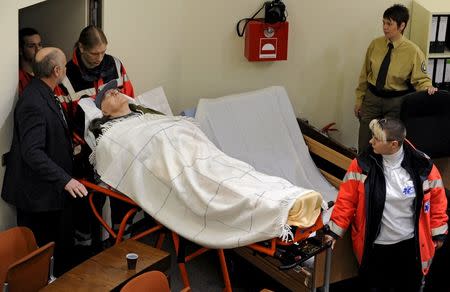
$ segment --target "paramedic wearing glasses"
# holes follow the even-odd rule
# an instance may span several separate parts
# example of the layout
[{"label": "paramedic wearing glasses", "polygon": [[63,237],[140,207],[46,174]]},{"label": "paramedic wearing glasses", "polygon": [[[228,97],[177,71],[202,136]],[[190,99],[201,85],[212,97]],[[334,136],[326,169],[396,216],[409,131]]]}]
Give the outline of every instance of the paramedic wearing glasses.
[{"label": "paramedic wearing glasses", "polygon": [[383,117],[389,117],[398,118],[400,113],[401,105],[404,95],[414,91],[427,91],[431,96],[438,90],[432,86],[432,82],[426,71],[427,66],[423,52],[413,43],[404,37],[403,33],[409,19],[408,9],[402,5],[396,4],[386,10],[383,15],[383,28],[384,36],[374,39],[368,47],[356,90],[356,99],[354,109],[354,114],[360,120],[358,148],[360,154],[369,145],[370,135],[369,124],[372,119]]},{"label": "paramedic wearing glasses", "polygon": [[369,125],[372,135],[369,148],[352,161],[341,185],[329,224],[330,230],[325,240],[334,242],[343,235],[350,226],[354,252],[360,265],[359,272],[363,283],[367,284],[371,291],[411,291],[418,291],[421,286],[423,277],[427,274],[436,249],[441,247],[448,231],[447,202],[444,186],[439,172],[427,156],[414,148],[405,140],[406,130],[401,120],[387,118],[381,120],[373,119]]}]

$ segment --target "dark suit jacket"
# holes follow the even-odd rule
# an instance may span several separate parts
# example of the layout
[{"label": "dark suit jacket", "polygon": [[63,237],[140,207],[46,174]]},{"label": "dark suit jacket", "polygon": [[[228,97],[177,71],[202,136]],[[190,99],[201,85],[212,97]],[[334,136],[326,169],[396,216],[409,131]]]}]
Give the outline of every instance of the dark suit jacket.
[{"label": "dark suit jacket", "polygon": [[41,79],[33,79],[17,103],[14,114],[14,130],[11,150],[8,156],[2,192],[2,198],[7,202],[25,211],[32,212],[50,211],[63,209],[70,196],[63,188],[71,180],[72,166],[72,148],[69,131],[62,112],[51,89]]}]

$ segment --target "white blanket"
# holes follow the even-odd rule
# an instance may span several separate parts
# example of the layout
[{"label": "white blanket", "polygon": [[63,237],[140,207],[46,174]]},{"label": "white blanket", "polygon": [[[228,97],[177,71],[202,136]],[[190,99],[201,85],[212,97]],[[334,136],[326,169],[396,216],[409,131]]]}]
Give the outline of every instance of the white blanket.
[{"label": "white blanket", "polygon": [[[197,107],[196,116],[201,128],[214,144],[221,150],[229,155],[253,165],[256,170],[272,175],[284,178],[296,185],[312,189],[322,194],[325,201],[336,200],[337,191],[322,175],[312,160],[307,147],[304,141],[286,90],[280,86],[273,86],[259,90],[210,99],[201,99]],[[327,223],[330,212],[326,212],[323,220]]]},{"label": "white blanket", "polygon": [[201,130],[189,121],[180,117],[171,117],[147,114],[123,121],[114,125],[100,137],[95,151],[96,159],[96,169],[104,182],[130,197],[149,214],[164,225],[182,236],[203,246],[214,248],[232,248],[284,235],[289,210],[297,198],[311,191],[293,185],[286,180],[257,172],[254,168],[246,163],[227,156],[211,143]]}]

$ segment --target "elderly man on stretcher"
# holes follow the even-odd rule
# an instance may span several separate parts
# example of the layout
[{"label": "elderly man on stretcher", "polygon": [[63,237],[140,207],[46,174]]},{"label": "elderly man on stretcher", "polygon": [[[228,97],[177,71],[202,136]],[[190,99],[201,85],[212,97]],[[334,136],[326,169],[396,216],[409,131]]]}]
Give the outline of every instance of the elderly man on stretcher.
[{"label": "elderly man on stretcher", "polygon": [[314,191],[295,186],[286,180],[281,178],[262,174],[246,163],[230,157],[219,150],[204,134],[191,118],[166,116],[157,111],[130,104],[127,97],[115,89],[116,83],[110,82],[100,91],[95,101],[97,107],[101,109],[103,117],[92,121],[88,129],[94,134],[96,143],[90,159],[102,181],[131,198],[146,212],[164,225],[187,239],[206,247],[215,248],[233,248],[277,237],[289,242],[293,237],[291,226],[307,228],[315,224],[324,205],[321,195]]}]

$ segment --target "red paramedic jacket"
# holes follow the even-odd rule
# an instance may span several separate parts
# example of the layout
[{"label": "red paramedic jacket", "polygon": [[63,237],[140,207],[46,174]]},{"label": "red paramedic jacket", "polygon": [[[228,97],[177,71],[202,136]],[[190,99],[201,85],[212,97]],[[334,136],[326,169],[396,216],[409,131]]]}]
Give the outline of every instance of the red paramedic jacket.
[{"label": "red paramedic jacket", "polygon": [[[340,187],[337,199],[331,216],[329,225],[332,232],[341,238],[350,225],[354,252],[361,267],[366,264],[366,259],[379,232],[386,194],[385,180],[382,167],[382,155],[374,154],[371,147],[368,151],[353,160]],[[417,249],[420,253],[421,265],[423,274],[427,274],[435,251],[433,238],[444,238],[448,231],[448,217],[446,213],[447,201],[443,184],[439,171],[425,155],[412,147],[409,143],[405,142],[404,147],[405,155],[401,166],[406,169],[413,180],[416,191],[414,220],[415,228],[415,240],[417,244]]]}]

